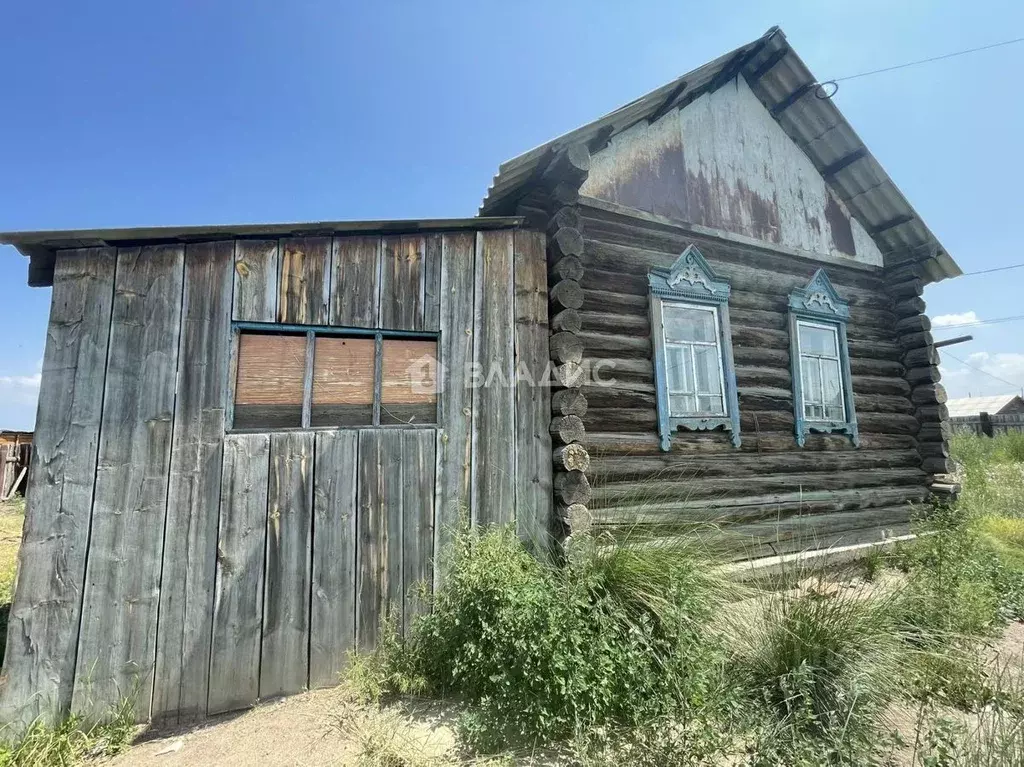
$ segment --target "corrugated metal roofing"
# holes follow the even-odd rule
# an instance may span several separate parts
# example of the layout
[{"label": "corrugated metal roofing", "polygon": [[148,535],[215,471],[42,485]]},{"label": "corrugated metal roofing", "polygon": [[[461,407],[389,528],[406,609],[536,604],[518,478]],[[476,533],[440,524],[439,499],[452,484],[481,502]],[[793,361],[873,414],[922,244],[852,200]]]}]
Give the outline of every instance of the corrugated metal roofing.
[{"label": "corrugated metal roofing", "polygon": [[960,398],[948,400],[946,404],[950,417],[964,417],[977,416],[984,411],[992,415],[1000,413],[1005,408],[1021,398],[1014,393],[994,396]]},{"label": "corrugated metal roofing", "polygon": [[590,144],[593,152],[604,146],[609,139],[641,121],[657,117],[743,74],[756,94],[787,133],[827,177],[832,188],[878,244],[889,265],[911,261],[920,262],[931,281],[961,275],[961,271],[828,97],[824,98],[815,78],[791,47],[782,31],[775,27],[760,38],[690,72],[607,115],[502,164],[482,204],[481,215],[508,212],[528,184],[542,172],[547,161],[562,147],[579,142]]}]

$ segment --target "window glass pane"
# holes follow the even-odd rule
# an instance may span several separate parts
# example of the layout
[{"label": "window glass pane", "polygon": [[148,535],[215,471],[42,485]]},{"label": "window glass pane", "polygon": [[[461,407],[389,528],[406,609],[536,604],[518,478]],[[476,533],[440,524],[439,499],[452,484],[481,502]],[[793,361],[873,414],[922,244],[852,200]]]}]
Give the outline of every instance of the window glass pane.
[{"label": "window glass pane", "polygon": [[670,397],[670,416],[675,417],[692,415],[696,413],[696,404],[694,395],[674,395]]},{"label": "window glass pane", "polygon": [[693,392],[692,362],[691,361],[689,347],[685,346],[666,345],[667,377],[669,390],[673,392]]},{"label": "window glass pane", "polygon": [[803,324],[800,324],[799,329],[800,350],[802,354],[809,354],[834,357],[838,357],[836,335],[835,330]]},{"label": "window glass pane", "polygon": [[812,420],[823,420],[823,409],[821,405],[817,404],[805,404],[805,417]]},{"label": "window glass pane", "polygon": [[307,340],[305,335],[241,333],[239,339],[233,428],[242,429],[300,427],[302,423]]},{"label": "window glass pane", "polygon": [[437,344],[435,340],[383,339],[381,411],[380,424],[436,424],[437,414]]},{"label": "window glass pane", "polygon": [[804,401],[810,403],[822,403],[822,394],[820,374],[819,369],[820,363],[817,358],[802,356],[800,361],[801,365],[802,384]]},{"label": "window glass pane", "polygon": [[723,401],[721,396],[700,396],[698,399],[698,408],[701,414],[712,415],[724,415]]},{"label": "window glass pane", "polygon": [[843,413],[843,404],[842,381],[839,364],[837,360],[821,360],[821,364],[823,384],[823,402],[826,408],[826,418],[833,420],[843,420],[845,417]]},{"label": "window glass pane", "polygon": [[374,385],[375,343],[374,338],[348,338],[333,336],[318,336],[315,341],[311,418],[311,426],[372,425]]},{"label": "window glass pane", "polygon": [[696,363],[696,381],[698,393],[721,394],[721,377],[719,371],[719,351],[717,346],[694,346],[694,351]]},{"label": "window glass pane", "polygon": [[716,342],[715,318],[712,310],[676,305],[666,302],[662,304],[666,341]]}]

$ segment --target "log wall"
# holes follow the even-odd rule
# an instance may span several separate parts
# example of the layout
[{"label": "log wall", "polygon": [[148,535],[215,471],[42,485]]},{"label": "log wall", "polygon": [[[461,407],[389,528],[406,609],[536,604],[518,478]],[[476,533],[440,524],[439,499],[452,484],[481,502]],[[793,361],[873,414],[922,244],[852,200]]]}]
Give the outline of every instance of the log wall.
[{"label": "log wall", "polygon": [[[551,514],[551,447],[545,379],[548,339],[544,234],[522,228],[374,236],[323,236],[61,251],[57,257],[23,548],[7,640],[7,658],[0,690],[0,718],[17,726],[74,712],[94,721],[127,696],[138,719],[180,723],[251,705],[258,700],[335,683],[351,649],[372,650],[387,614],[405,631],[425,605],[419,594],[443,577],[441,552],[458,523],[514,524],[524,538],[543,541]],[[232,321],[390,329],[437,334],[441,388],[437,425],[232,432],[230,428],[236,337]]]},{"label": "log wall", "polygon": [[[914,380],[912,366],[932,364],[928,346],[896,329],[902,317],[919,316],[924,305],[900,306],[905,289],[886,289],[893,279],[876,269],[833,262],[822,264],[747,245],[692,234],[613,205],[583,198],[579,210],[585,233],[579,334],[585,351],[584,366],[600,366],[602,384],[589,379],[582,389],[587,405],[580,419],[586,435],[580,441],[590,455],[591,513],[597,529],[615,529],[638,522],[671,531],[709,522],[720,524],[739,557],[868,541],[907,532],[913,504],[927,500],[934,474],[945,472],[943,395],[930,376]],[[696,244],[719,276],[731,282],[730,315],[741,419],[742,447],[736,450],[722,432],[676,432],[670,453],[659,451],[652,346],[648,313],[647,274],[652,267],[668,267],[690,243]],[[803,449],[796,445],[788,331],[788,295],[795,288],[804,287],[817,268],[824,265],[841,296],[850,303],[849,350],[862,448],[856,450],[845,435],[811,435]]]}]

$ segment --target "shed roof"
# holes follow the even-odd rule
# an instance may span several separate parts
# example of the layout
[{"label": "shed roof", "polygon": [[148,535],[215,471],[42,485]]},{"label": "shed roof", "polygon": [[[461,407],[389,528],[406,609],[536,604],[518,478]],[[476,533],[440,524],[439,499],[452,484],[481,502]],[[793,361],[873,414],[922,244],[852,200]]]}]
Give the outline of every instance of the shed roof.
[{"label": "shed roof", "polygon": [[536,179],[559,150],[573,143],[587,143],[593,153],[606,146],[610,138],[645,120],[652,122],[671,110],[720,87],[742,74],[760,99],[794,142],[804,151],[887,257],[887,265],[920,261],[930,281],[959,276],[961,271],[828,97],[822,97],[815,78],[790,46],[783,32],[775,26],[763,36],[692,71],[601,118],[546,143],[502,164],[481,206],[480,213],[490,215],[510,212],[523,192]]},{"label": "shed roof", "polygon": [[205,226],[153,227],[110,229],[33,231],[0,233],[0,244],[11,244],[24,255],[30,257],[29,285],[37,287],[52,285],[54,259],[57,250],[92,247],[127,247],[145,244],[198,242],[216,239],[275,238],[297,236],[360,234],[378,233],[388,234],[463,230],[483,230],[516,227],[524,223],[521,216],[415,220],[342,221]]},{"label": "shed roof", "polygon": [[1019,405],[1024,404],[1018,394],[1004,394],[995,396],[950,399],[946,402],[950,417],[965,417],[976,416],[983,412],[994,415],[999,413],[1008,407],[1015,404]]}]

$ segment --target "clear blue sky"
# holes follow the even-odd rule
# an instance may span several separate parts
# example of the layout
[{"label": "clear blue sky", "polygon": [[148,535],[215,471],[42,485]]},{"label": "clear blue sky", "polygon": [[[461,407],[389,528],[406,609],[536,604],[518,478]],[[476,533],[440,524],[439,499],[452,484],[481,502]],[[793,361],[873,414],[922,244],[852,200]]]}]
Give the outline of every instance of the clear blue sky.
[{"label": "clear blue sky", "polygon": [[[895,2],[891,0],[709,3],[663,2],[356,3],[268,2],[62,2],[11,0],[0,8],[0,230],[458,216],[473,216],[499,162],[580,125],[778,25],[820,80],[1024,35],[1024,6],[1018,2]],[[1017,94],[1024,44],[843,84],[835,100],[841,109],[965,272],[1024,261],[1018,230],[1022,220],[1024,101]],[[27,262],[10,247],[0,249],[0,428],[32,428],[50,291],[25,287]],[[974,313],[982,319],[1023,313],[1024,269],[992,276],[964,278],[927,289],[931,315]],[[1024,322],[973,329],[977,340],[951,351],[989,372],[1024,386]],[[1013,390],[947,358],[945,382],[953,397]]]}]

